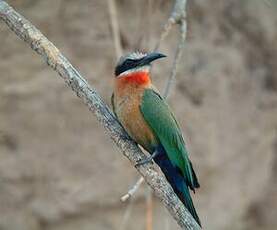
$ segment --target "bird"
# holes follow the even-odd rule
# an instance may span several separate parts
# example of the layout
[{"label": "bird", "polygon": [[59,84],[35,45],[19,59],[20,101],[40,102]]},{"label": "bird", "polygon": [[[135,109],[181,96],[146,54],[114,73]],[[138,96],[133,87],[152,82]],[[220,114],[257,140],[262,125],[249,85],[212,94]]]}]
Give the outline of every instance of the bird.
[{"label": "bird", "polygon": [[132,139],[151,155],[137,162],[136,166],[138,167],[145,164],[154,162],[158,165],[176,194],[199,225],[201,226],[200,220],[194,206],[189,189],[194,192],[200,185],[192,164],[189,158],[188,153],[180,127],[171,109],[168,104],[156,88],[152,83],[150,75],[150,68],[153,61],[166,57],[166,55],[156,52],[145,53],[136,51],[121,57],[116,65],[114,75],[114,89],[111,100],[112,108],[115,115],[123,127]]}]

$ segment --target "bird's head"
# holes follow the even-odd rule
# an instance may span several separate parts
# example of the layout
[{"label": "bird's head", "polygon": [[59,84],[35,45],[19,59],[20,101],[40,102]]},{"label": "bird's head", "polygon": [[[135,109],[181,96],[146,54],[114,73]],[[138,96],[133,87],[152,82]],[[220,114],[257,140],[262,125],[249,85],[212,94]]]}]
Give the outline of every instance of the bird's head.
[{"label": "bird's head", "polygon": [[133,74],[139,72],[147,72],[148,74],[150,67],[151,63],[155,60],[166,57],[166,55],[159,53],[155,52],[149,53],[134,52],[121,57],[115,69],[115,76],[118,77],[130,76],[130,74]]}]

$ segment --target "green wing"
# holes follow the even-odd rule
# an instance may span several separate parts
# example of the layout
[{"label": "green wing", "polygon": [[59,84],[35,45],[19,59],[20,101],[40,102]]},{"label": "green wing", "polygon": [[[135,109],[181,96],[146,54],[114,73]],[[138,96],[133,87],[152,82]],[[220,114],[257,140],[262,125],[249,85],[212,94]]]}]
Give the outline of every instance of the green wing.
[{"label": "green wing", "polygon": [[183,175],[188,186],[193,190],[199,186],[196,176],[193,170],[192,165],[188,157],[188,153],[186,149],[185,145],[180,128],[177,122],[168,105],[162,97],[156,92],[152,89],[145,89],[140,107],[140,109],[144,118],[153,131],[160,141],[166,152],[171,162],[174,166],[179,168]]}]

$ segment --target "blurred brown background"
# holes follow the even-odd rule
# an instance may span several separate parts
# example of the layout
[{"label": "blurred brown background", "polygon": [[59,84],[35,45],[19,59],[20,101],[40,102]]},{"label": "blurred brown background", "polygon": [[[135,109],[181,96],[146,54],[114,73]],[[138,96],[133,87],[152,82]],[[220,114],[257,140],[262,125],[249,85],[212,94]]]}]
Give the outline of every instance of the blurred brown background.
[{"label": "blurred brown background", "polygon": [[[248,229],[277,229],[277,71],[277,0],[190,0],[188,6],[188,38],[177,76],[176,86],[173,90],[169,101],[180,122],[202,187],[193,198],[205,229],[237,230]],[[124,223],[123,216],[129,204],[122,204],[119,199],[138,178],[136,171],[120,153],[88,110],[55,73],[24,43],[20,40],[1,21],[0,29],[0,230],[54,230],[93,229],[102,230],[145,229],[145,185],[136,193],[128,221]],[[113,69],[116,61],[106,0],[11,0],[7,1],[33,23],[60,49],[98,91],[108,104],[112,89]],[[125,52],[138,49],[152,50],[159,37],[162,27],[171,12],[173,1],[159,0],[116,0],[122,39]],[[172,64],[178,38],[178,30],[174,28],[159,50],[168,55],[168,59],[156,64],[153,73],[153,80],[159,89],[163,89]],[[154,229],[180,229],[158,201],[154,200]]]}]

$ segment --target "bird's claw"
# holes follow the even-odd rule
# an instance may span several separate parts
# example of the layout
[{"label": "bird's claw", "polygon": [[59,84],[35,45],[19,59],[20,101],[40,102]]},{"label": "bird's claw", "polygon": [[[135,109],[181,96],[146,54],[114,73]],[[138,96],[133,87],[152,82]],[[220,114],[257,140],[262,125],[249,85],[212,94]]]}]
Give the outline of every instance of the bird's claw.
[{"label": "bird's claw", "polygon": [[142,159],[138,161],[135,165],[135,167],[143,165],[149,163],[153,164],[153,160],[158,154],[159,156],[159,152],[157,151],[156,150],[153,154],[145,159]]},{"label": "bird's claw", "polygon": [[135,165],[135,167],[141,166],[146,164],[149,163],[153,164],[153,163],[152,159],[150,159],[146,158],[148,159],[143,159],[138,161]]}]

